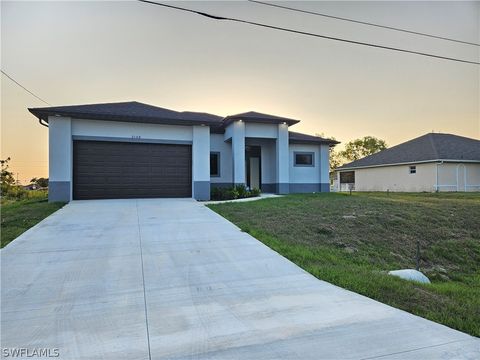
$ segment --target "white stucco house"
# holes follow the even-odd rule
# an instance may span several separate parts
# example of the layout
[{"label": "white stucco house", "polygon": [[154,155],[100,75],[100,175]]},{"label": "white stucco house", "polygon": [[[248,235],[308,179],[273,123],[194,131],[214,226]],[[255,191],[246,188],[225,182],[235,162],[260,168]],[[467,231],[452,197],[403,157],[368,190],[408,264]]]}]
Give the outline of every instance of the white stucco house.
[{"label": "white stucco house", "polygon": [[450,134],[436,133],[430,133],[344,165],[336,169],[334,187],[335,191],[386,191],[413,192],[453,191],[480,191],[480,140]]},{"label": "white stucco house", "polygon": [[142,198],[149,197],[192,197],[199,200],[209,200],[211,187],[222,187],[240,184],[274,193],[329,192],[329,148],[335,145],[336,141],[289,131],[289,127],[296,124],[298,120],[254,112],[250,112],[224,117],[198,112],[180,112],[136,102],[114,103],[36,108],[29,109],[49,131],[49,201],[67,201],[78,199]]}]

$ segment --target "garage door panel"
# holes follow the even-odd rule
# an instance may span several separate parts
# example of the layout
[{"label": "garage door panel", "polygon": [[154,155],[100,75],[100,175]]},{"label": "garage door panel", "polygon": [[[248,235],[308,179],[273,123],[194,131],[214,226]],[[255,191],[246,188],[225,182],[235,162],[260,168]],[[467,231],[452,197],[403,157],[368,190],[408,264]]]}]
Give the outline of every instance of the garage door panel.
[{"label": "garage door panel", "polygon": [[148,144],[90,141],[74,141],[74,199],[130,198],[149,197],[191,197],[191,146],[166,144]]}]

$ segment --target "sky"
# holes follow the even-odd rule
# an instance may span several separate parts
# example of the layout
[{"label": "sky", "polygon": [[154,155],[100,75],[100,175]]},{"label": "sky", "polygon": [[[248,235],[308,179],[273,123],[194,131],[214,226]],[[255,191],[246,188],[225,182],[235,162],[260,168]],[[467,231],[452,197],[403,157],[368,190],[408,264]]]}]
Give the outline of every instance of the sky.
[{"label": "sky", "polygon": [[[252,110],[301,120],[291,131],[332,136],[343,143],[368,135],[384,139],[391,146],[432,131],[450,133],[480,139],[480,66],[436,59],[264,29],[243,24],[216,21],[196,15],[133,1],[29,2],[1,1],[1,68],[30,90],[53,105],[64,105],[129,101],[133,100],[171,109],[207,112],[224,116]],[[244,1],[193,1],[174,4],[202,11],[337,37],[476,61],[480,61],[480,47],[455,43],[283,10]],[[282,3],[283,5],[480,43],[480,2],[356,2],[299,1]],[[11,157],[11,167],[22,183],[34,177],[48,177],[48,129],[40,125],[26,108],[47,106],[1,75],[1,158]]]}]

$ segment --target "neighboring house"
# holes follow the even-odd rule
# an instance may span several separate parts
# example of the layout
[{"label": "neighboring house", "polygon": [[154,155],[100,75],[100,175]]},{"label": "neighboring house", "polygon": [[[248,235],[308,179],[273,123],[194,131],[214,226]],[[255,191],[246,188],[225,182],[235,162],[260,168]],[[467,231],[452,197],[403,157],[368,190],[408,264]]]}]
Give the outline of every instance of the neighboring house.
[{"label": "neighboring house", "polygon": [[480,191],[480,141],[478,140],[450,134],[430,133],[344,165],[336,169],[334,189],[338,191],[347,191],[351,188],[357,191],[401,191],[405,192],[458,191]]},{"label": "neighboring house", "polygon": [[27,184],[29,185],[24,185],[21,187],[25,190],[35,190],[39,189],[38,185],[34,184]]},{"label": "neighboring house", "polygon": [[192,197],[199,200],[209,200],[211,188],[244,184],[251,188],[260,188],[263,192],[288,193],[329,191],[329,148],[338,142],[319,137],[291,132],[287,129],[300,121],[282,117],[252,112],[235,115],[224,118],[206,113],[174,111],[137,102],[52,107],[28,109],[39,119],[40,124],[49,126],[49,201],[69,201],[74,199],[136,198],[157,197]]}]

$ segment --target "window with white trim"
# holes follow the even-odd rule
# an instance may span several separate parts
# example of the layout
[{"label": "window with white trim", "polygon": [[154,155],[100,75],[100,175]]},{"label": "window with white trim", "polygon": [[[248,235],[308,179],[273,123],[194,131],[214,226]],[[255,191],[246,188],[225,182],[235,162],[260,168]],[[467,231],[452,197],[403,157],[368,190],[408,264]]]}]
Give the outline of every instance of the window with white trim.
[{"label": "window with white trim", "polygon": [[294,155],[294,166],[302,166],[313,167],[314,165],[314,153],[312,152],[295,152]]},{"label": "window with white trim", "polygon": [[412,174],[416,174],[416,166],[409,166],[409,173]]}]

